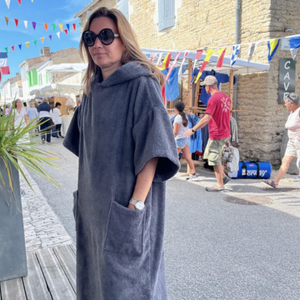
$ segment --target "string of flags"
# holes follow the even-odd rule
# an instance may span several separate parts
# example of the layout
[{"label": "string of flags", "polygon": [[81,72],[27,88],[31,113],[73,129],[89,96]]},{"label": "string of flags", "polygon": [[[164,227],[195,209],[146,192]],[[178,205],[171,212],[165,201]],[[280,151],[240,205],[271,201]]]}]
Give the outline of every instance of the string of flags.
[{"label": "string of flags", "polygon": [[[11,0],[5,0],[6,4],[9,10],[10,7],[10,4]],[[23,0],[18,0],[19,5],[21,5],[22,1]],[[31,0],[32,3],[34,0]]]},{"label": "string of flags", "polygon": [[[77,24],[75,23],[60,24],[50,23],[39,22],[23,20],[14,18],[14,20],[13,18],[16,27],[19,28],[19,21],[23,21],[24,25],[25,28],[28,29],[28,24],[31,24],[34,30],[36,29],[37,25],[37,24],[41,24],[47,32],[49,28],[52,28],[54,32],[58,27],[62,33],[63,29],[64,31],[64,26],[69,32],[71,27],[76,33],[77,29]],[[9,17],[5,16],[4,17],[7,27],[9,24]],[[81,23],[77,23],[79,24],[79,27],[81,27]]]}]

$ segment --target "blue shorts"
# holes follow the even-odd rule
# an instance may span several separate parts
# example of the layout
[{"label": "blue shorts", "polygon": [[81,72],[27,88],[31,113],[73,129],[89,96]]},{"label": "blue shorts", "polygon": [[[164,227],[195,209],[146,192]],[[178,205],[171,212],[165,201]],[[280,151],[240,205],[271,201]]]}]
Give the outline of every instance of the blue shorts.
[{"label": "blue shorts", "polygon": [[183,149],[185,147],[190,145],[190,138],[181,138],[176,140],[175,140],[177,148]]}]

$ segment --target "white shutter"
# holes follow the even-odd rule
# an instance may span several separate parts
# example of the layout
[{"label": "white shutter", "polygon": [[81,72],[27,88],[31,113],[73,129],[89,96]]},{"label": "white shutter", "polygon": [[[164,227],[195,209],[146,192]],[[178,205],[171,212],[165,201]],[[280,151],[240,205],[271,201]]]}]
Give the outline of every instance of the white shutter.
[{"label": "white shutter", "polygon": [[161,31],[164,29],[171,27],[175,25],[175,0],[159,0],[158,3],[159,22],[158,26],[158,30]]},{"label": "white shutter", "polygon": [[127,19],[128,21],[129,19],[129,0],[118,0],[118,10],[120,10]]}]

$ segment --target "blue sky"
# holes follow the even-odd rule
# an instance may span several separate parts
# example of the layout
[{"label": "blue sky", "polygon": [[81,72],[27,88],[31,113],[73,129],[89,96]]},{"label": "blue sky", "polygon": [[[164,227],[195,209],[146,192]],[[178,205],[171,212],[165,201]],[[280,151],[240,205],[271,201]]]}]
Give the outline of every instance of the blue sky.
[{"label": "blue sky", "polygon": [[[9,47],[8,60],[11,74],[4,76],[2,83],[9,78],[15,76],[16,72],[20,73],[19,65],[26,59],[38,56],[40,55],[40,50],[44,46],[49,46],[51,52],[57,51],[71,47],[78,47],[80,35],[79,27],[75,33],[71,26],[75,22],[78,28],[79,19],[74,19],[74,15],[92,0],[32,0],[22,0],[22,4],[19,6],[18,0],[11,0],[10,7],[8,10],[5,0],[0,0],[0,51],[5,53],[5,47]],[[64,24],[64,29],[66,29],[66,24],[70,24],[70,32],[68,36],[62,31],[60,40],[55,33],[60,31],[58,24]],[[48,31],[46,31],[42,23],[48,23]],[[14,19],[19,19],[19,23],[18,28],[16,27]],[[9,17],[9,25],[7,26],[4,17]],[[37,22],[36,29],[34,30],[31,22]],[[28,20],[28,30],[24,25],[24,20]],[[54,32],[51,24],[56,23],[56,29]],[[28,50],[24,42],[30,42]],[[45,37],[44,44],[40,41],[41,37]],[[22,43],[22,50],[20,51],[18,45]],[[11,46],[16,46],[13,53]],[[34,40],[37,40],[37,46],[34,45]],[[49,37],[52,33],[52,42]]]}]

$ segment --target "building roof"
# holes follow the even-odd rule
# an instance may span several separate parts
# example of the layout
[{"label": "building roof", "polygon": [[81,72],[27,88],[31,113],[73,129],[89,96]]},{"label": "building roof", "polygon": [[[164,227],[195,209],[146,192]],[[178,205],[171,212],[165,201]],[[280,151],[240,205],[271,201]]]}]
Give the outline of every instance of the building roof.
[{"label": "building roof", "polygon": [[76,14],[75,14],[74,18],[79,18],[90,8],[97,3],[101,1],[102,0],[94,0],[92,1],[81,10]]},{"label": "building roof", "polygon": [[4,85],[8,82],[10,82],[10,84],[14,84],[16,82],[21,81],[21,75],[17,75],[13,77],[11,77],[4,82],[3,83],[2,85]]}]

